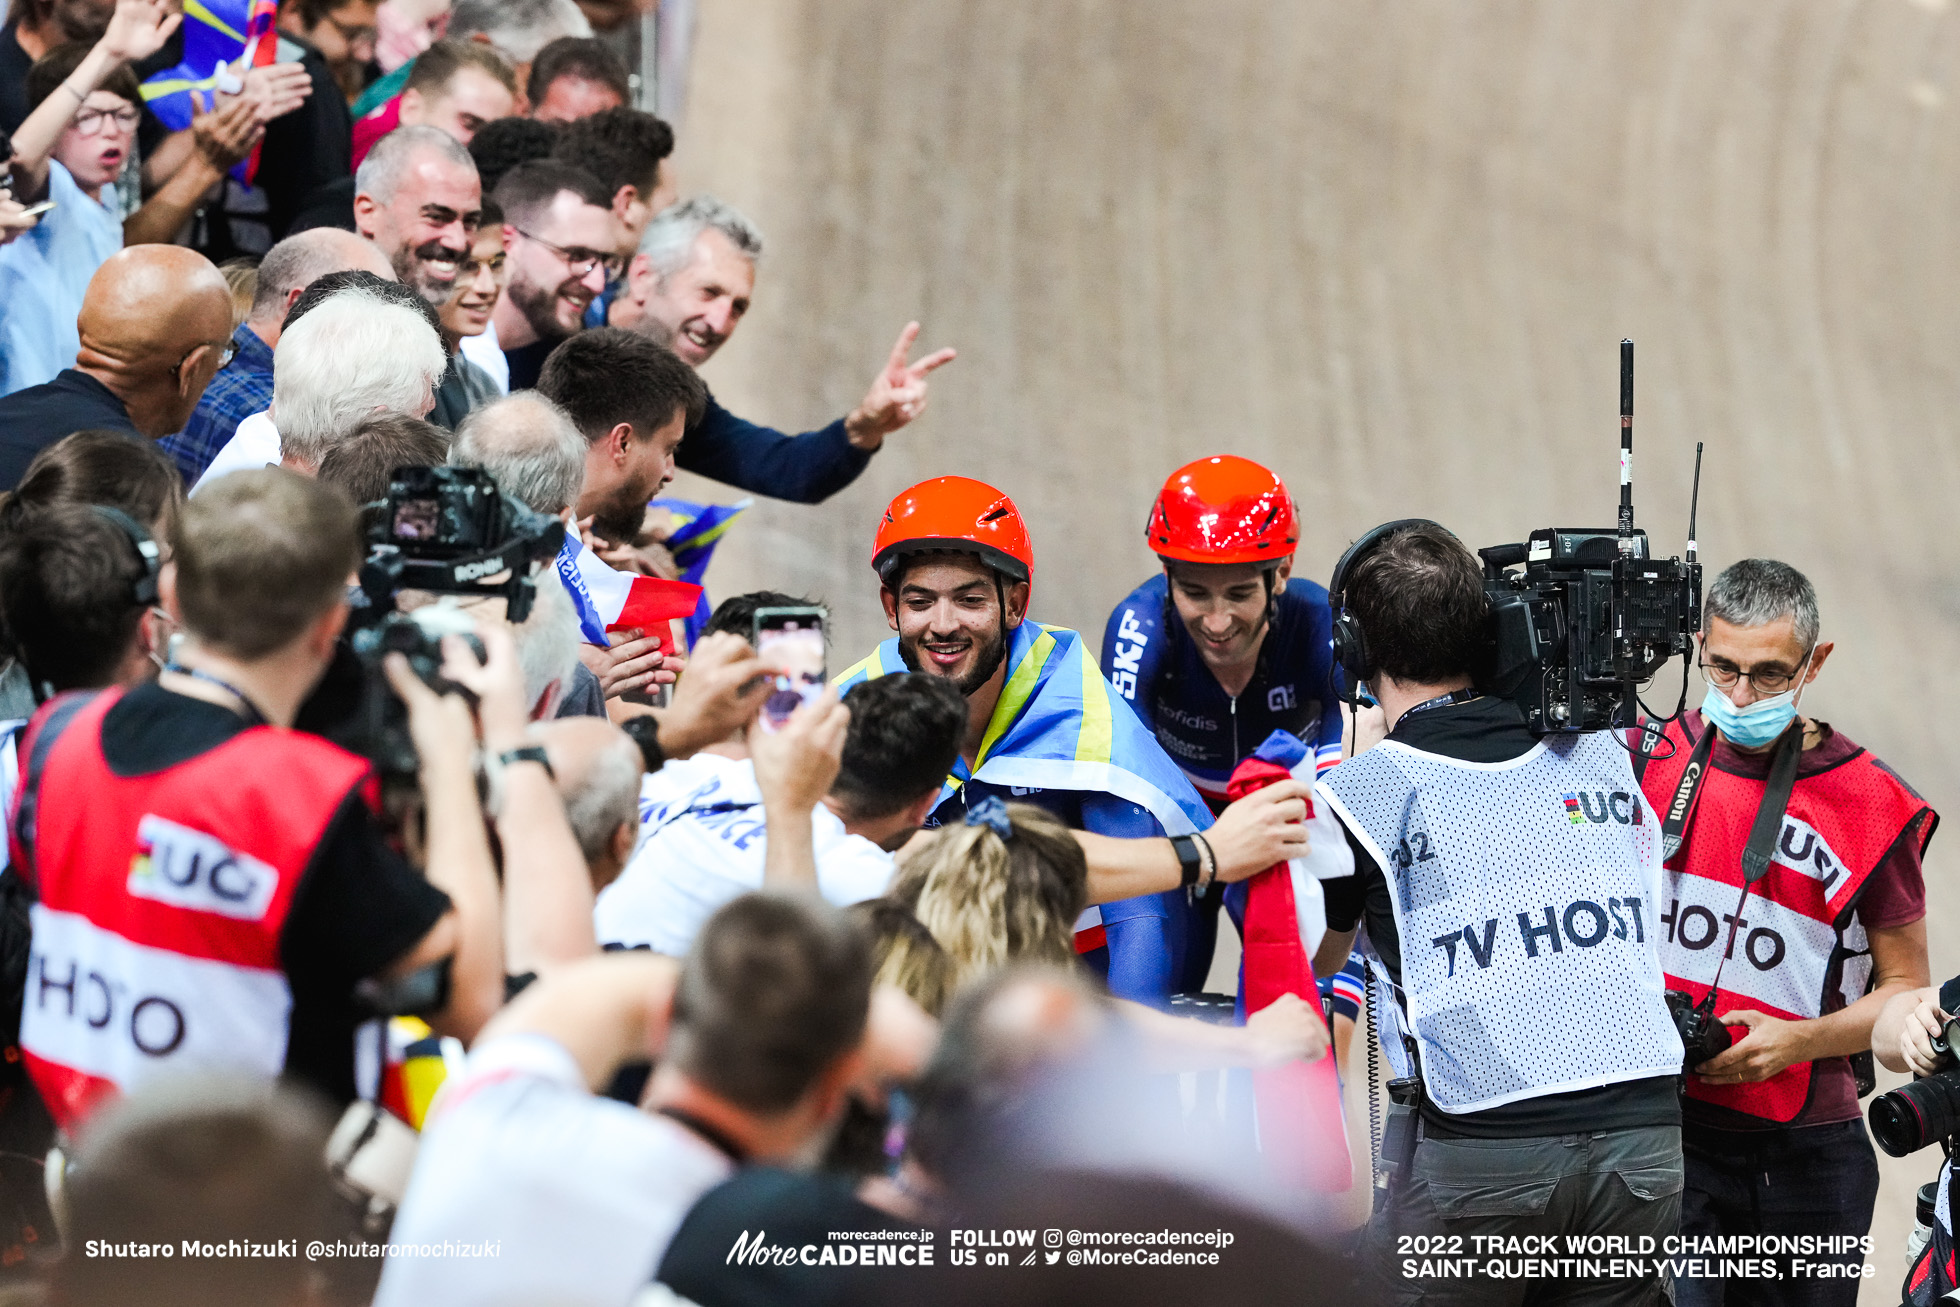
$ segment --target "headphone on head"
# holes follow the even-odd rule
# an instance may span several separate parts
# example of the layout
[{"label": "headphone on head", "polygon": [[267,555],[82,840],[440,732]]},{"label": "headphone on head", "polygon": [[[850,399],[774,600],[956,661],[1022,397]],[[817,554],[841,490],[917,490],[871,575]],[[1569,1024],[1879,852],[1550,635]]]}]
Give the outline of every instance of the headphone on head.
[{"label": "headphone on head", "polygon": [[1328,601],[1333,614],[1332,637],[1334,656],[1341,668],[1344,684],[1344,697],[1351,707],[1357,703],[1360,683],[1373,678],[1376,672],[1370,661],[1364,636],[1348,607],[1346,590],[1353,570],[1370,553],[1396,532],[1417,526],[1430,526],[1447,531],[1431,519],[1409,518],[1387,522],[1368,531],[1350,545],[1337,562],[1328,587]]},{"label": "headphone on head", "polygon": [[126,535],[144,567],[144,575],[133,583],[133,602],[146,610],[159,602],[160,547],[148,531],[129,515],[118,508],[102,505],[90,505],[94,512],[118,528]]}]

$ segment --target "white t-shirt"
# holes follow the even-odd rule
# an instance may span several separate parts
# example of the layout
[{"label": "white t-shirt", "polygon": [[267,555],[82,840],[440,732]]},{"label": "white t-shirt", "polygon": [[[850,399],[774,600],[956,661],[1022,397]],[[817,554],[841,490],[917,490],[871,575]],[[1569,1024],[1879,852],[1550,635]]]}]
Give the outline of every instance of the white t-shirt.
[{"label": "white t-shirt", "polygon": [[230,440],[223,446],[192,488],[193,495],[215,480],[234,471],[257,469],[269,465],[279,465],[282,454],[281,440],[267,410],[245,417],[239,424]]},{"label": "white t-shirt", "polygon": [[[763,807],[752,764],[708,753],[670,763],[644,779],[640,802],[641,842],[622,875],[599,895],[595,912],[596,937],[604,945],[647,948],[682,957],[706,919],[727,902],[763,887],[766,841]],[[883,895],[893,876],[893,858],[870,841],[847,832],[843,821],[821,804],[813,812],[814,849],[820,896],[837,907]]]},{"label": "white t-shirt", "polygon": [[474,336],[462,336],[460,342],[460,352],[464,358],[486,371],[495,383],[500,394],[509,394],[509,365],[499,343],[496,329],[493,322],[487,325],[484,332]]},{"label": "white t-shirt", "polygon": [[[733,1160],[678,1123],[590,1093],[571,1054],[546,1035],[517,1034],[491,1040],[475,1049],[461,1075],[445,1086],[422,1138],[412,1178],[389,1239],[394,1245],[436,1245],[430,1256],[391,1255],[374,1298],[375,1307],[536,1307],[625,1307],[650,1284],[678,1225],[699,1197],[734,1174]],[[443,1243],[464,1246],[441,1256]]]}]

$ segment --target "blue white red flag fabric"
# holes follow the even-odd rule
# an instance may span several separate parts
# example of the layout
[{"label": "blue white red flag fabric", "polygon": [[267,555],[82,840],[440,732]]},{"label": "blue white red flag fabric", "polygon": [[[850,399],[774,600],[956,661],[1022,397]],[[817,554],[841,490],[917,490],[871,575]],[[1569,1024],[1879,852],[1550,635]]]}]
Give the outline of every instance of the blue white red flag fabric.
[{"label": "blue white red flag fabric", "polygon": [[[649,508],[668,515],[670,526],[663,542],[682,571],[682,581],[700,586],[716,546],[736,519],[755,502],[747,498],[728,506],[706,504],[661,496],[650,501]],[[686,639],[690,646],[697,640],[712,612],[712,605],[704,592],[695,610],[685,622]]]},{"label": "blue white red flag fabric", "polygon": [[[196,108],[191,93],[197,92],[207,105],[214,101],[217,90],[234,76],[223,68],[238,63],[242,55],[247,66],[271,65],[277,59],[276,0],[185,0],[181,33],[183,58],[178,65],[155,73],[141,87],[147,107],[173,132],[189,128]],[[249,186],[257,172],[258,147],[230,175]]]},{"label": "blue white red flag fabric", "polygon": [[568,533],[555,564],[579,617],[582,640],[601,647],[608,646],[607,631],[638,627],[649,634],[662,633],[664,623],[685,618],[696,610],[703,596],[698,585],[622,572],[609,567],[574,534]]}]

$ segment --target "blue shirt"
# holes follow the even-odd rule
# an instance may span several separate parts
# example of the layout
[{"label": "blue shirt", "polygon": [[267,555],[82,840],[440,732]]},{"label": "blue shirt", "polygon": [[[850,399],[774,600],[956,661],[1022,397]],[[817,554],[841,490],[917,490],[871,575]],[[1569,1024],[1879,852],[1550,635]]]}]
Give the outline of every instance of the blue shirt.
[{"label": "blue shirt", "polygon": [[122,218],[113,187],[104,187],[109,206],[87,197],[61,162],[50,160],[48,197],[57,205],[32,229],[0,249],[0,396],[52,381],[60,371],[75,365],[79,351],[77,317],[88,285],[97,269],[123,246]]},{"label": "blue shirt", "polygon": [[187,487],[194,484],[233,435],[242,419],[270,408],[274,385],[274,352],[249,326],[240,325],[231,336],[237,352],[231,362],[214,376],[183,431],[164,438],[160,447],[176,461]]},{"label": "blue shirt", "polygon": [[1253,676],[1239,696],[1226,695],[1171,605],[1165,574],[1158,573],[1118,604],[1107,623],[1102,649],[1101,669],[1214,808],[1224,804],[1226,784],[1234,768],[1276,729],[1294,735],[1314,750],[1318,769],[1338,761],[1342,730],[1331,645],[1331,616],[1324,587],[1294,576],[1277,598],[1275,617],[1262,642]]},{"label": "blue shirt", "polygon": [[868,465],[873,453],[850,444],[842,418],[820,429],[794,436],[734,417],[710,395],[702,421],[688,431],[675,454],[679,468],[755,493],[798,503],[819,503],[849,485]]}]

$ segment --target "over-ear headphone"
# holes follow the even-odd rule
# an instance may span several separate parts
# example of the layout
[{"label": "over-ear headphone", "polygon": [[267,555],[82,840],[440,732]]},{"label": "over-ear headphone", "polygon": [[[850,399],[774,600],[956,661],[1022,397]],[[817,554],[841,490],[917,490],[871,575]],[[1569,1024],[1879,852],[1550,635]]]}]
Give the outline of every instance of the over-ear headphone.
[{"label": "over-ear headphone", "polygon": [[118,508],[102,505],[91,505],[93,511],[125,533],[144,567],[144,575],[133,583],[133,602],[141,608],[153,607],[159,599],[160,548],[150,533],[133,518]]},{"label": "over-ear headphone", "polygon": [[1348,608],[1346,588],[1354,568],[1371,552],[1395,532],[1412,527],[1429,526],[1447,530],[1431,519],[1410,518],[1394,520],[1375,527],[1353,542],[1338,560],[1328,587],[1328,597],[1333,616],[1332,635],[1334,656],[1342,670],[1346,700],[1352,705],[1357,701],[1359,683],[1372,679],[1376,671],[1370,662],[1363,633]]}]

